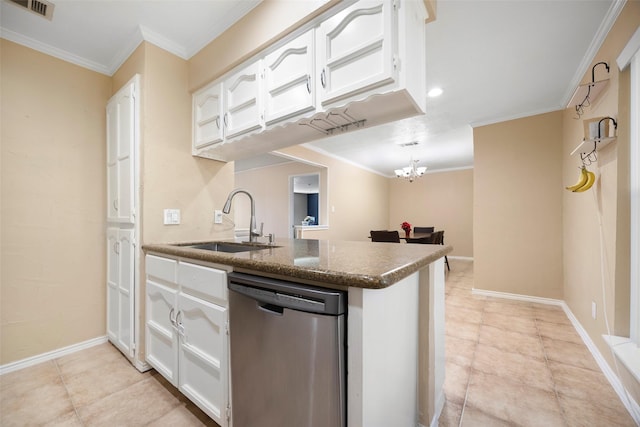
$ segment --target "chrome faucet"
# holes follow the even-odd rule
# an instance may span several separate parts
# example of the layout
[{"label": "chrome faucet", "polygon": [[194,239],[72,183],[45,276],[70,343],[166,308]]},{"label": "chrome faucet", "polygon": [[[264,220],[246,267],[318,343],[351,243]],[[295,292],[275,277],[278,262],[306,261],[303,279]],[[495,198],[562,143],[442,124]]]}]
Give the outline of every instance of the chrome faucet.
[{"label": "chrome faucet", "polygon": [[249,197],[251,205],[251,214],[249,230],[249,242],[256,242],[258,237],[262,236],[262,232],[264,223],[262,223],[259,231],[256,226],[255,210],[255,206],[253,198],[250,193],[246,190],[242,189],[234,189],[229,195],[227,199],[223,208],[223,213],[229,214],[231,207],[231,203],[234,196],[239,193],[244,193]]}]

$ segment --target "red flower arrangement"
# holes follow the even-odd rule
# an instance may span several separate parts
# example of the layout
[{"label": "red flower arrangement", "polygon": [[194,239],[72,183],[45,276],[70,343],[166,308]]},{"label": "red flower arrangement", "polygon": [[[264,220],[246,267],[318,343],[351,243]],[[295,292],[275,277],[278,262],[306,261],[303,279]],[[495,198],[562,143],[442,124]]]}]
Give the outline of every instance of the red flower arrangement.
[{"label": "red flower arrangement", "polygon": [[405,221],[401,224],[401,228],[406,232],[410,232],[411,230],[411,224]]}]

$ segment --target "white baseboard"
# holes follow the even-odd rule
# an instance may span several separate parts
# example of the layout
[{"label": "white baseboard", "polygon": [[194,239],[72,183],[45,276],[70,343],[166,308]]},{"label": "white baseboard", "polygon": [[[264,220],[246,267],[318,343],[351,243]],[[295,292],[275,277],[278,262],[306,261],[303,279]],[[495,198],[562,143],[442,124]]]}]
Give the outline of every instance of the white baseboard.
[{"label": "white baseboard", "polygon": [[459,256],[447,255],[447,258],[450,259],[462,260],[469,261],[473,261],[474,259],[473,257],[461,256]]},{"label": "white baseboard", "polygon": [[446,402],[444,391],[442,391],[439,396],[436,400],[435,408],[435,412],[431,422],[430,427],[438,427],[439,423],[439,418],[441,415],[443,409]]},{"label": "white baseboard", "polygon": [[107,342],[107,336],[102,336],[79,343],[31,357],[3,365],[0,366],[0,375],[26,368],[67,355],[98,345],[102,344]]},{"label": "white baseboard", "polygon": [[566,305],[563,300],[548,298],[531,296],[501,292],[496,291],[484,290],[473,288],[471,293],[474,295],[479,295],[492,297],[506,299],[516,300],[528,302],[544,304],[551,305],[562,306]]},{"label": "white baseboard", "polygon": [[636,401],[628,394],[617,374],[613,371],[591,338],[574,315],[564,300],[560,300],[492,291],[476,289],[474,287],[471,294],[478,295],[491,296],[491,297],[515,300],[560,306],[563,310],[571,322],[574,328],[579,335],[586,346],[593,356],[596,362],[607,379],[636,423],[640,426],[640,407]]}]

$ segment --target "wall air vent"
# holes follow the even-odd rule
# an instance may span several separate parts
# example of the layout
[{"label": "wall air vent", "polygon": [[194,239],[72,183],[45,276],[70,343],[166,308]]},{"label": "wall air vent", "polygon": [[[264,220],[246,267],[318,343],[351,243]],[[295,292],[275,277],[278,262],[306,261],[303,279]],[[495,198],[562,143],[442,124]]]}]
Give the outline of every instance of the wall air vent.
[{"label": "wall air vent", "polygon": [[7,0],[31,12],[41,16],[51,21],[55,5],[53,3],[43,0]]}]

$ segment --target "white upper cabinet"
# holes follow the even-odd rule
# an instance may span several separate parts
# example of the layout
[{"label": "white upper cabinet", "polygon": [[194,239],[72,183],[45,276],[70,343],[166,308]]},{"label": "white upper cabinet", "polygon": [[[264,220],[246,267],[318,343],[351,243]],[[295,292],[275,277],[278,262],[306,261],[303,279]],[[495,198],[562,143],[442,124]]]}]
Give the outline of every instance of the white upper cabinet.
[{"label": "white upper cabinet", "polygon": [[[286,38],[279,41],[215,82],[222,82],[223,130],[216,126],[215,112],[202,115],[208,95],[213,103],[213,85],[194,94],[194,155],[225,161],[248,157],[343,132],[379,125],[424,113],[426,105],[425,53],[425,20],[427,16],[423,0],[344,0],[334,8],[319,16]],[[216,134],[216,144],[206,135]],[[206,132],[203,126],[211,126]]]},{"label": "white upper cabinet", "polygon": [[302,113],[314,110],[315,106],[314,74],[314,31],[311,29],[268,55],[264,58],[264,86],[265,124],[269,125],[278,121],[289,118]]},{"label": "white upper cabinet", "polygon": [[133,85],[129,85],[126,89],[114,96],[107,105],[107,161],[108,203],[107,220],[111,222],[128,223],[134,223],[134,171],[135,105]]},{"label": "white upper cabinet", "polygon": [[194,94],[193,99],[193,149],[199,149],[214,144],[219,143],[223,141],[223,108],[222,83],[218,82],[207,86]]},{"label": "white upper cabinet", "polygon": [[391,0],[380,0],[374,1],[360,1],[321,23],[318,32],[318,77],[320,86],[318,92],[322,107],[326,107],[353,95],[393,82],[397,74],[395,65],[397,50],[396,36],[397,30],[397,14]]},{"label": "white upper cabinet", "polygon": [[225,79],[223,83],[225,113],[223,119],[226,138],[232,138],[252,131],[261,128],[261,105],[260,101],[261,75],[261,61],[258,60],[250,63]]}]

